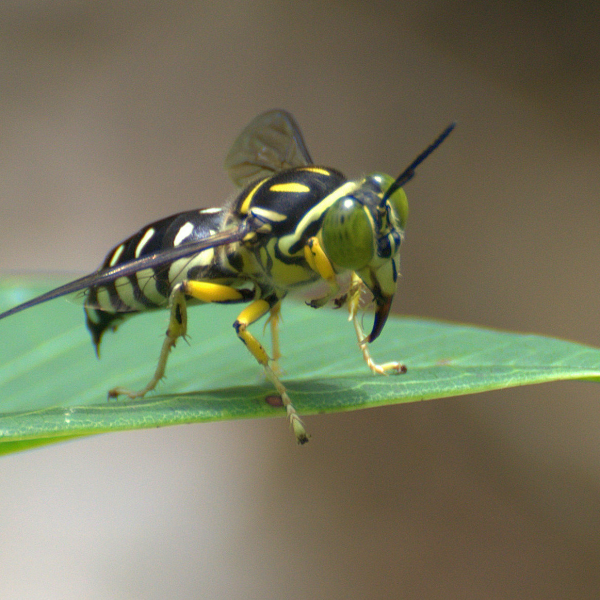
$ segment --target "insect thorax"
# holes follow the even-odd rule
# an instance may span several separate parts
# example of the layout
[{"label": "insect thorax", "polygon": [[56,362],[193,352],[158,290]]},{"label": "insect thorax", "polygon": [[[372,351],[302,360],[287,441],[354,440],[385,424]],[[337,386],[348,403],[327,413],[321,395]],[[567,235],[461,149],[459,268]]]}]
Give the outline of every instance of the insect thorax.
[{"label": "insect thorax", "polygon": [[174,285],[184,280],[206,280],[236,287],[247,286],[254,287],[256,298],[277,290],[282,297],[290,289],[317,280],[318,276],[306,263],[303,250],[307,240],[318,232],[326,212],[337,197],[346,180],[340,172],[329,168],[309,166],[283,171],[249,185],[234,201],[229,208],[196,210],[177,214],[147,226],[111,250],[106,257],[100,269],[112,267],[153,253],[165,251],[183,244],[205,238],[249,220],[255,229],[244,241],[206,249],[190,257],[179,259],[160,269],[148,268],[106,284],[90,288],[85,302],[87,323],[97,346],[105,329],[113,328],[128,315],[165,307]]},{"label": "insect thorax", "polygon": [[308,265],[304,257],[304,247],[309,239],[317,234],[327,210],[336,199],[336,193],[347,180],[338,170],[323,167],[307,166],[287,170],[253,183],[246,188],[233,204],[228,218],[234,221],[249,220],[255,224],[257,230],[244,241],[242,252],[252,254],[255,260],[255,272],[251,275],[263,284],[270,283],[273,288],[285,290],[316,280],[318,276]]}]

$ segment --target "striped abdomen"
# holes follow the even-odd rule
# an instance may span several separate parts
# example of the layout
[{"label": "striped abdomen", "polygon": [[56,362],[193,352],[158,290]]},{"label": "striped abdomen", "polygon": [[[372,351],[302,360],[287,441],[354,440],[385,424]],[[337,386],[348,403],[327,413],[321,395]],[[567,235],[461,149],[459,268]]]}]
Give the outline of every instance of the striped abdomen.
[{"label": "striped abdomen", "polygon": [[[97,350],[103,333],[109,328],[115,328],[125,317],[138,312],[166,307],[172,286],[185,278],[199,279],[211,275],[210,271],[218,266],[214,262],[215,248],[210,248],[188,258],[181,259],[159,269],[146,268],[132,276],[120,278],[108,284],[89,288],[85,302],[86,323]],[[167,250],[185,243],[205,238],[218,232],[222,221],[223,209],[210,208],[179,213],[148,225],[110,251],[101,266],[100,270],[118,265],[153,253]]]}]

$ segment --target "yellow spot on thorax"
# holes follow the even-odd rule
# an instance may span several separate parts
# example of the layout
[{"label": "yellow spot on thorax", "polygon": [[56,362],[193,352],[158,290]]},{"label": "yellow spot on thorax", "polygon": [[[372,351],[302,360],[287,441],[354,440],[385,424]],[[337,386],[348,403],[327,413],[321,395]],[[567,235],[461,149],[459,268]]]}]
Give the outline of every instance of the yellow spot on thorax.
[{"label": "yellow spot on thorax", "polygon": [[275,184],[270,187],[268,191],[275,192],[289,192],[296,193],[309,192],[310,188],[306,185],[294,182],[287,183]]},{"label": "yellow spot on thorax", "polygon": [[258,190],[267,179],[266,178],[259,181],[255,186],[248,194],[244,200],[240,208],[240,214],[247,214],[252,200],[254,196]]},{"label": "yellow spot on thorax", "polygon": [[298,170],[306,171],[323,175],[328,176],[332,175],[331,174],[328,170],[322,168],[316,167],[304,167]]}]

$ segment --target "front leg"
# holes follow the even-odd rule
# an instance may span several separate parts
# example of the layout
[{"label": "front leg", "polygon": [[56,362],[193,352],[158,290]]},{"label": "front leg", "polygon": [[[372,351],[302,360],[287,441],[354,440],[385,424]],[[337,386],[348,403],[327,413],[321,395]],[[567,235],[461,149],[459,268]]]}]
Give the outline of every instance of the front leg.
[{"label": "front leg", "polygon": [[372,372],[378,374],[386,374],[390,371],[398,373],[406,373],[407,369],[405,365],[395,361],[382,364],[377,364],[372,360],[368,346],[367,337],[364,332],[358,316],[358,311],[362,292],[365,287],[363,282],[357,274],[353,272],[351,282],[346,301],[348,302],[349,316],[348,320],[353,322],[359,346],[362,352],[365,361]]},{"label": "front leg", "polygon": [[317,237],[312,237],[307,242],[304,248],[305,258],[311,269],[318,273],[323,280],[326,281],[330,289],[329,293],[323,297],[314,299],[306,303],[313,308],[319,308],[323,306],[339,292],[339,284],[333,266],[324,251]]}]

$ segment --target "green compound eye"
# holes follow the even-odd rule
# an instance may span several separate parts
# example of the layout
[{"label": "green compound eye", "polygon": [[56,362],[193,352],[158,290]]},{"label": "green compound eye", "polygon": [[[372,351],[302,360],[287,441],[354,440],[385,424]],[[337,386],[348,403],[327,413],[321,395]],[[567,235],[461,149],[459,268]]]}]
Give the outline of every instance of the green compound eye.
[{"label": "green compound eye", "polygon": [[346,196],[339,199],[328,211],[324,220],[321,234],[324,251],[330,260],[338,266],[356,271],[366,266],[374,255],[374,237],[373,224],[364,206],[354,198],[350,196]]}]

